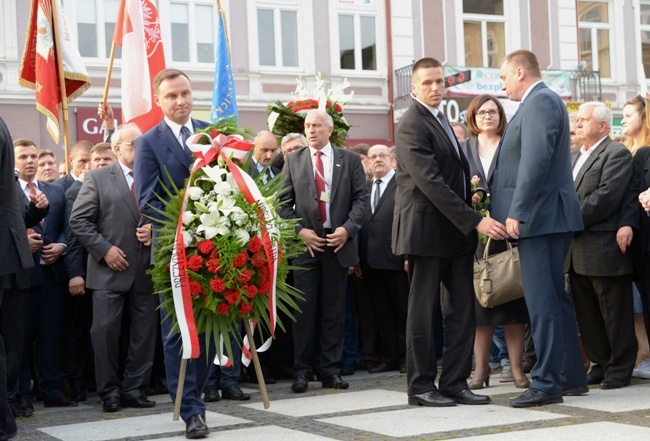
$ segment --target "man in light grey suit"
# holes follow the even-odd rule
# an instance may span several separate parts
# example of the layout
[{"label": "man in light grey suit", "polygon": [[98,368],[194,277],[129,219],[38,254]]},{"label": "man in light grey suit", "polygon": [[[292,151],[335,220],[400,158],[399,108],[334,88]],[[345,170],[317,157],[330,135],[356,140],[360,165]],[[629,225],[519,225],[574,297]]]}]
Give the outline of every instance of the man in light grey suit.
[{"label": "man in light grey suit", "polygon": [[574,181],[580,205],[585,231],[574,234],[564,267],[568,274],[582,341],[589,359],[594,363],[587,378],[588,384],[600,384],[602,389],[615,389],[629,384],[636,358],[636,342],[634,330],[632,284],[633,265],[630,253],[624,253],[617,243],[617,235],[626,191],[632,175],[633,162],[631,154],[623,144],[613,142],[608,135],[612,122],[612,112],[605,104],[596,102],[581,104],[576,122],[576,136],[582,141],[582,147],[571,152]]},{"label": "man in light grey suit", "polygon": [[503,87],[511,100],[522,102],[511,120],[502,139],[492,180],[492,216],[505,224],[510,237],[518,240],[525,297],[531,321],[531,328],[537,356],[537,361],[532,372],[532,387],[509,403],[514,407],[528,407],[563,402],[563,394],[581,394],[588,391],[578,341],[575,314],[571,300],[564,286],[563,263],[574,232],[581,231],[583,227],[582,218],[571,171],[570,152],[570,130],[567,109],[561,98],[542,82],[538,60],[531,51],[518,50],[506,56],[501,66],[501,76]]},{"label": "man in light grey suit", "polygon": [[[155,402],[148,400],[142,391],[147,387],[153,362],[157,326],[156,297],[152,295],[153,288],[150,276],[146,274],[150,259],[150,225],[140,225],[140,215],[132,189],[134,176],[132,172],[135,154],[134,141],[141,133],[136,126],[126,126],[114,132],[112,146],[119,161],[109,166],[88,172],[78,196],[73,206],[69,222],[70,228],[80,242],[89,253],[86,286],[93,291],[93,322],[91,330],[95,359],[97,390],[103,401],[103,411],[114,412],[123,407],[145,408],[154,406]],[[129,349],[122,381],[119,376],[118,363],[122,312],[127,298],[131,325]]]},{"label": "man in light grey suit", "polygon": [[362,226],[368,208],[365,176],[359,154],[333,147],[328,141],[333,129],[333,119],[324,111],[310,110],[305,117],[305,129],[308,145],[287,156],[283,172],[288,191],[280,213],[283,218],[300,219],[296,228],[298,235],[304,239],[308,250],[294,259],[293,264],[304,269],[294,272],[294,286],[303,292],[305,300],[299,303],[301,312],[296,315],[296,322],[293,326],[294,350],[294,379],[292,390],[298,393],[305,392],[308,388],[307,374],[310,368],[309,363],[313,339],[318,322],[321,354],[321,374],[322,386],[337,389],[347,389],[350,385],[341,379],[337,365],[342,355],[344,331],[345,297],[348,268],[359,262],[356,236]]}]

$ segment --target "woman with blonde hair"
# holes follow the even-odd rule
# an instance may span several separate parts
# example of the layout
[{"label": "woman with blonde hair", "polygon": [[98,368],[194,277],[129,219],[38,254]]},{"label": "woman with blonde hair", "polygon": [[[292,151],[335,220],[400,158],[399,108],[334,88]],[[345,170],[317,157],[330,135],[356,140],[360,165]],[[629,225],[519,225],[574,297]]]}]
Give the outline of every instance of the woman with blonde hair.
[{"label": "woman with blonde hair", "polygon": [[[517,388],[527,388],[531,384],[523,371],[523,356],[525,333],[525,325],[529,320],[525,300],[521,298],[492,308],[484,308],[475,299],[476,323],[476,330],[474,347],[475,359],[475,372],[469,384],[469,389],[479,389],[489,385],[489,353],[495,326],[502,324],[510,360],[511,376],[505,377],[499,381],[514,381]],[[471,137],[460,145],[469,163],[470,175],[479,178],[478,186],[489,192],[488,183],[494,170],[499,144],[507,124],[504,108],[496,97],[489,95],[480,95],[472,100],[467,110],[467,123]],[[506,241],[491,241],[489,252],[495,254],[506,249]],[[485,245],[479,243],[476,254],[482,258]]]}]

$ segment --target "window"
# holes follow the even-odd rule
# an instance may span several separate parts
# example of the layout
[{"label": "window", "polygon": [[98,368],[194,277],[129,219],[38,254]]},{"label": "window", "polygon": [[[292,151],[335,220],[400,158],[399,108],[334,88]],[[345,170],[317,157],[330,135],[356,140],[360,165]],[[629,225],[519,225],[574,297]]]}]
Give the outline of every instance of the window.
[{"label": "window", "polygon": [[465,54],[465,65],[483,67],[497,67],[506,54],[505,45],[506,38],[505,33],[505,27],[504,0],[463,0],[463,31]]},{"label": "window", "polygon": [[588,70],[600,71],[601,78],[611,78],[610,32],[611,26],[609,22],[609,2],[605,1],[578,1],[579,40],[580,60],[586,62]]},{"label": "window", "polygon": [[644,68],[646,78],[650,77],[650,2],[644,2],[640,4],[640,20],[641,42],[641,49],[642,61]]},{"label": "window", "polygon": [[214,2],[184,0],[170,1],[169,8],[172,62],[183,62],[214,63],[215,52],[214,43],[216,39],[215,27],[216,17]]},{"label": "window", "polygon": [[[93,1],[83,0],[77,0],[76,5],[77,35],[79,50],[82,57],[101,58],[108,58],[110,54],[116,19],[120,0],[97,0]],[[121,48],[116,46],[115,58],[121,58]]]},{"label": "window", "polygon": [[259,61],[260,66],[275,67],[299,67],[298,26],[298,18],[297,3],[290,2],[282,7],[275,7],[271,6],[274,2],[258,2],[257,17]]},{"label": "window", "polygon": [[375,1],[368,0],[351,4],[344,2],[339,2],[339,13],[338,17],[339,33],[339,66],[341,70],[377,71],[377,13]]}]

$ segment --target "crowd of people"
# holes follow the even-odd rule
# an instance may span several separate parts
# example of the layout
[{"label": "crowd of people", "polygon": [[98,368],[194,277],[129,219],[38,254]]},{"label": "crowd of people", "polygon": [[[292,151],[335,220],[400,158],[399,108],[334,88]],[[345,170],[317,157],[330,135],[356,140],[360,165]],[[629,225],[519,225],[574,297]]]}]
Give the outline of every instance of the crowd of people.
[{"label": "crowd of people", "polygon": [[[493,362],[503,365],[500,379],[526,391],[510,402],[514,408],[562,402],[562,396],[587,394],[589,384],[611,389],[627,386],[633,375],[650,378],[650,351],[647,322],[650,293],[650,183],[650,102],[640,95],[628,101],[623,110],[624,144],[611,139],[612,112],[604,103],[586,102],[571,119],[562,100],[543,83],[535,54],[521,49],[506,56],[500,68],[504,91],[521,105],[509,122],[499,98],[485,94],[474,98],[467,111],[467,125],[449,122],[439,108],[444,96],[444,67],[432,57],[414,63],[412,77],[413,103],[398,124],[395,147],[381,145],[338,148],[330,143],[334,122],[327,113],[313,108],[304,117],[304,133],[290,133],[280,139],[268,130],[256,134],[247,172],[261,182],[279,178],[287,188],[280,215],[298,221],[296,231],[306,248],[291,264],[301,268],[288,276],[304,297],[286,332],[279,332],[270,350],[260,354],[264,381],[291,380],[291,391],[303,394],[315,380],[325,388],[348,389],[345,377],[362,368],[372,374],[396,370],[406,374],[409,405],[444,406],[487,404],[491,398],[473,392],[488,387]],[[173,333],[170,312],[161,308],[149,274],[163,188],[183,188],[193,158],[185,140],[208,123],[190,117],[193,108],[191,80],[183,71],[168,68],[157,75],[152,86],[165,119],[144,134],[134,124],[114,128],[112,108],[102,103],[97,111],[105,124],[107,142],[78,141],[70,150],[68,174],[57,165],[55,154],[24,138],[13,140],[0,119],[2,178],[1,235],[5,249],[0,258],[2,275],[0,365],[1,386],[0,437],[16,433],[15,418],[34,415],[33,400],[42,399],[46,407],[77,406],[94,387],[106,412],[156,406],[148,396],[166,391],[176,400],[181,356],[180,339]],[[251,399],[237,384],[245,378],[257,382],[254,372],[245,370],[236,351],[229,366],[209,365],[216,349],[199,342],[208,356],[188,361],[180,409],[188,439],[208,436],[205,402]],[[472,282],[473,262],[484,255],[486,244],[478,241],[478,234],[489,238],[489,255],[506,250],[506,239],[518,246],[525,297],[491,308],[483,308],[476,299]],[[469,179],[475,179],[491,199],[489,218],[480,215]]]}]

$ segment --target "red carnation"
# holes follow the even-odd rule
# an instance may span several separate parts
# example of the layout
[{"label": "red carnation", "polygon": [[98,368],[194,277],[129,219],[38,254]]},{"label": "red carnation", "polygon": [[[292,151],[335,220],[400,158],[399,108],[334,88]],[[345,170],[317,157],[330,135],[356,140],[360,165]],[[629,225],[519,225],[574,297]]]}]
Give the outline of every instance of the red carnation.
[{"label": "red carnation", "polygon": [[189,283],[190,291],[192,297],[197,297],[202,294],[203,294],[203,289],[200,283],[196,281],[192,280],[191,279]]},{"label": "red carnation", "polygon": [[214,244],[209,240],[203,240],[198,242],[197,241],[196,247],[201,254],[205,255],[209,255],[214,249]]},{"label": "red carnation", "polygon": [[240,312],[240,314],[245,315],[249,314],[252,310],[254,305],[246,303],[242,303],[239,310]]},{"label": "red carnation", "polygon": [[224,296],[224,298],[228,304],[232,305],[236,303],[239,298],[240,294],[241,293],[237,290],[229,290]]},{"label": "red carnation", "polygon": [[246,263],[248,257],[246,252],[244,251],[240,251],[238,255],[233,259],[232,265],[237,268],[243,267]]},{"label": "red carnation", "polygon": [[265,280],[260,282],[259,292],[263,295],[268,295],[271,289],[271,283],[269,280]]},{"label": "red carnation", "polygon": [[197,255],[193,255],[187,260],[187,265],[189,269],[196,272],[200,270],[203,266],[203,259],[201,256]]},{"label": "red carnation", "polygon": [[244,269],[238,277],[238,282],[243,285],[244,284],[248,283],[252,277],[252,272],[248,269]]},{"label": "red carnation", "polygon": [[264,254],[260,252],[254,254],[251,259],[252,263],[252,264],[255,268],[259,268],[265,265],[266,261],[266,258]]},{"label": "red carnation", "polygon": [[226,315],[228,313],[230,308],[228,304],[224,303],[220,303],[217,307],[217,312],[222,315]]},{"label": "red carnation", "polygon": [[254,236],[249,242],[248,246],[248,250],[252,253],[256,253],[260,251],[262,247],[262,243],[261,239],[257,236]]},{"label": "red carnation", "polygon": [[217,249],[216,248],[212,250],[209,257],[212,259],[217,258],[219,257],[219,253]]},{"label": "red carnation", "polygon": [[214,277],[214,278],[210,280],[210,288],[216,293],[220,293],[224,291],[225,289],[225,285],[223,281],[223,280],[218,277]]},{"label": "red carnation", "polygon": [[313,99],[309,99],[308,101],[312,108],[318,108],[319,104],[319,102],[317,100]]},{"label": "red carnation", "polygon": [[248,295],[249,298],[252,299],[256,297],[258,293],[258,289],[256,286],[252,285],[248,285],[243,288],[247,291]]},{"label": "red carnation", "polygon": [[221,264],[220,260],[217,258],[212,258],[207,261],[206,266],[209,272],[216,273],[219,271]]},{"label": "red carnation", "polygon": [[343,112],[342,106],[337,103],[335,105],[334,103],[334,108],[336,112],[341,113]]}]

